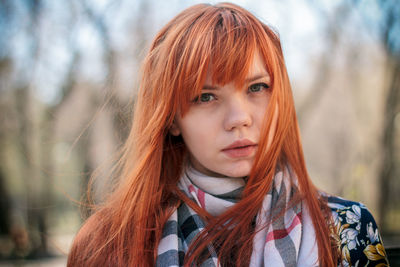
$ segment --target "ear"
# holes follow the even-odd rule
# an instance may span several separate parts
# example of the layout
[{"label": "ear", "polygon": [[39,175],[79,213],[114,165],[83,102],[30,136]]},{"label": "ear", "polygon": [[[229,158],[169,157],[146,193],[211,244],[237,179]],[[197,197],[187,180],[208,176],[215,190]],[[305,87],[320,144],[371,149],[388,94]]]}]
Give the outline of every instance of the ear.
[{"label": "ear", "polygon": [[174,120],[169,130],[170,134],[174,136],[179,136],[181,133],[180,129],[176,122],[176,120]]}]

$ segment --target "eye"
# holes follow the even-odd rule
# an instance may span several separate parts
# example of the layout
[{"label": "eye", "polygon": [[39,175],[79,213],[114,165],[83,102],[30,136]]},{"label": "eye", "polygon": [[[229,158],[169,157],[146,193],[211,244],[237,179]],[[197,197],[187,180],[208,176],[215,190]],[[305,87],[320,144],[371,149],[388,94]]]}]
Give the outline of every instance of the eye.
[{"label": "eye", "polygon": [[253,84],[249,87],[248,91],[251,93],[254,93],[259,92],[263,90],[269,89],[271,87],[265,83],[255,83],[257,84]]},{"label": "eye", "polygon": [[211,93],[203,93],[199,96],[197,97],[192,101],[195,103],[205,103],[210,102],[216,99],[215,95]]}]

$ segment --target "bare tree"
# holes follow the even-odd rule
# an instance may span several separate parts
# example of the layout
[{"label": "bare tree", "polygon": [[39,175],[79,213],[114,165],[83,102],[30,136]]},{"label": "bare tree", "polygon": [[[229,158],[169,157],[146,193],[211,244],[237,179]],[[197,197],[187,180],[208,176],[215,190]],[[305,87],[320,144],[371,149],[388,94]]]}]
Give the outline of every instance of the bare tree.
[{"label": "bare tree", "polygon": [[[326,92],[326,87],[331,77],[333,69],[332,62],[332,57],[337,49],[340,36],[341,29],[346,22],[349,15],[349,8],[346,3],[342,3],[337,7],[336,7],[333,15],[328,14],[327,10],[320,5],[312,1],[309,0],[309,6],[313,8],[316,14],[320,17],[319,21],[324,22],[324,34],[326,37],[326,46],[325,51],[328,51],[321,55],[318,63],[317,72],[314,77],[315,77],[313,82],[311,88],[300,105],[297,110],[300,125],[305,126],[307,120],[304,118],[308,118],[310,113],[314,110],[319,102]],[[338,20],[342,23],[337,23]]]},{"label": "bare tree", "polygon": [[[69,96],[74,86],[75,74],[75,68],[79,61],[79,54],[72,42],[70,48],[73,55],[69,68],[64,79],[62,91],[58,101],[47,108],[45,118],[37,111],[41,108],[34,94],[35,85],[34,78],[38,63],[42,56],[42,45],[43,36],[46,32],[41,31],[41,21],[46,19],[43,10],[48,6],[40,0],[33,1],[20,1],[20,5],[26,10],[28,22],[25,24],[12,22],[16,21],[24,21],[19,17],[26,15],[18,9],[14,1],[1,1],[0,8],[4,8],[6,15],[0,26],[0,30],[8,29],[12,34],[21,33],[26,37],[24,46],[29,48],[29,52],[24,61],[23,70],[18,73],[14,67],[16,59],[12,57],[10,52],[13,47],[12,38],[5,38],[0,44],[3,53],[0,57],[0,80],[1,84],[0,93],[4,96],[13,95],[13,102],[0,103],[0,109],[8,112],[1,112],[2,115],[6,114],[9,118],[4,119],[0,125],[0,138],[2,142],[15,142],[14,146],[19,156],[14,159],[21,175],[20,179],[23,181],[25,195],[23,203],[19,200],[7,201],[7,188],[3,188],[2,198],[4,203],[8,203],[10,209],[19,209],[11,213],[23,213],[22,222],[16,222],[9,218],[3,222],[9,221],[8,225],[10,238],[14,240],[14,256],[31,258],[49,255],[48,239],[49,235],[49,215],[54,204],[53,190],[54,173],[53,171],[55,163],[52,156],[54,147],[54,126],[55,120],[53,116]],[[9,173],[2,173],[2,178],[9,179]],[[10,128],[6,122],[13,121],[14,125]],[[44,139],[46,145],[41,145]]]},{"label": "bare tree", "polygon": [[381,43],[386,57],[385,64],[386,82],[385,99],[383,117],[381,146],[383,155],[382,162],[380,169],[379,190],[379,202],[378,206],[379,212],[379,219],[384,230],[389,226],[389,212],[398,209],[400,202],[397,191],[398,192],[400,185],[398,182],[400,157],[396,152],[399,149],[395,147],[400,138],[399,130],[395,123],[396,118],[400,113],[400,15],[400,2],[395,0],[379,1],[374,2],[375,5],[370,5],[358,0],[353,0],[353,5],[365,19],[365,23],[371,28],[370,35],[377,35]]},{"label": "bare tree", "polygon": [[387,55],[387,86],[384,116],[383,123],[383,138],[382,142],[383,160],[381,170],[379,211],[383,227],[388,225],[388,211],[394,208],[398,208],[400,198],[396,197],[399,184],[394,183],[399,179],[399,169],[398,165],[400,162],[399,156],[396,152],[396,140],[399,140],[399,131],[395,126],[395,122],[396,116],[400,114],[400,15],[400,2],[393,0],[388,1],[378,1],[381,13],[380,34],[381,40]]}]

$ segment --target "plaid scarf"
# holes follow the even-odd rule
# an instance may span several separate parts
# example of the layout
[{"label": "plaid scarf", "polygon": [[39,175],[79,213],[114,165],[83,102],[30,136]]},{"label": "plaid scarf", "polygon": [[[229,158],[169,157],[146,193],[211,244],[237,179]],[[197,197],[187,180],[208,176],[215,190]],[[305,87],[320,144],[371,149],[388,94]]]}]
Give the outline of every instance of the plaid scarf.
[{"label": "plaid scarf", "polygon": [[[314,229],[304,202],[285,210],[288,204],[298,188],[290,181],[295,179],[289,168],[284,171],[277,171],[271,191],[265,197],[261,209],[256,218],[256,229],[257,233],[253,241],[253,251],[251,257],[250,266],[318,266],[318,249],[316,243]],[[188,166],[185,170],[179,182],[179,188],[199,205],[214,216],[218,216],[238,202],[245,183],[244,179],[238,178],[220,178],[207,176]],[[172,214],[164,227],[161,240],[158,246],[158,254],[156,266],[161,267],[183,266],[185,253],[192,242],[205,227],[204,221],[186,204],[182,203],[178,209]],[[210,257],[200,265],[206,267],[219,266],[217,254],[211,243],[208,247]],[[272,221],[271,218],[280,213],[282,209],[287,211],[283,215]]]}]

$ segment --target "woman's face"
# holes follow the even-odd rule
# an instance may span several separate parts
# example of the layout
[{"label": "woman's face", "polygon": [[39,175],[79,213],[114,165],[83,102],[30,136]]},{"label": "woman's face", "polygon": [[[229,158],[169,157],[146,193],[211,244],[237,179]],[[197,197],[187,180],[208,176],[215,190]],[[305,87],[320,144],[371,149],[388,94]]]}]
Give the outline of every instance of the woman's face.
[{"label": "woman's face", "polygon": [[243,177],[248,175],[252,167],[260,138],[261,130],[270,97],[270,77],[265,67],[264,62],[258,53],[256,53],[244,84],[241,88],[236,88],[233,82],[222,86],[212,83],[211,77],[212,73],[208,71],[201,95],[194,99],[187,113],[182,117],[178,114],[170,131],[175,136],[181,134],[189,152],[189,158],[194,168],[203,173],[213,176]]}]

